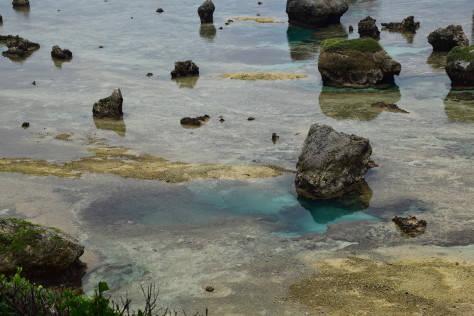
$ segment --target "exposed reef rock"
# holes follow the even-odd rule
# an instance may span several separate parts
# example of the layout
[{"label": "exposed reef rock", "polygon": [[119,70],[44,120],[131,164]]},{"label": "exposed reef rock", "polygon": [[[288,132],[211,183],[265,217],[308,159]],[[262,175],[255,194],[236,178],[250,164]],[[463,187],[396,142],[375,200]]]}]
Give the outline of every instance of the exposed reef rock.
[{"label": "exposed reef rock", "polygon": [[56,45],[52,47],[51,56],[53,58],[66,60],[67,59],[71,59],[72,57],[72,52],[68,49],[62,49],[57,45]]},{"label": "exposed reef rock", "polygon": [[33,280],[44,279],[52,283],[60,283],[69,282],[68,277],[75,273],[72,270],[82,269],[83,273],[85,272],[85,266],[78,260],[84,251],[84,247],[76,240],[58,229],[34,224],[23,220],[12,218],[0,219],[0,273],[9,274],[14,274],[17,268],[21,266],[23,275]]},{"label": "exposed reef rock", "polygon": [[101,99],[93,105],[93,116],[96,118],[104,118],[121,119],[123,116],[122,108],[123,100],[121,92],[119,88],[116,88],[110,96],[105,98]]},{"label": "exposed reef rock", "polygon": [[360,39],[344,39],[335,38],[322,41],[321,52],[318,61],[318,69],[321,74],[324,86],[346,87],[359,88],[384,88],[394,84],[394,75],[399,75],[401,68],[401,64],[393,60],[376,40],[370,38]]},{"label": "exposed reef rock", "polygon": [[465,47],[455,47],[451,50],[447,56],[445,69],[451,81],[452,88],[465,89],[474,89],[474,45]]},{"label": "exposed reef rock", "polygon": [[405,110],[400,108],[395,104],[394,103],[390,104],[390,103],[388,104],[384,102],[378,102],[371,104],[371,107],[376,109],[390,111],[390,112],[401,113],[410,113]]},{"label": "exposed reef rock", "polygon": [[287,0],[286,9],[290,24],[305,27],[311,28],[324,27],[330,24],[339,23],[341,16],[349,9],[348,0],[334,0],[330,1],[324,0]]},{"label": "exposed reef rock", "polygon": [[378,40],[380,39],[380,32],[376,24],[376,20],[372,18],[368,15],[367,17],[360,21],[359,20],[358,27],[358,31],[360,38],[372,38]]},{"label": "exposed reef rock", "polygon": [[189,117],[185,117],[180,120],[181,125],[194,126],[198,127],[206,123],[210,120],[210,116],[208,115],[203,115],[205,116],[201,116],[193,118]]},{"label": "exposed reef rock", "polygon": [[406,217],[401,217],[395,216],[392,220],[402,234],[403,235],[411,237],[416,237],[424,233],[426,229],[427,224],[425,220],[416,220],[418,219],[414,216]]},{"label": "exposed reef rock", "polygon": [[29,1],[30,0],[13,0],[12,4],[14,8],[15,7],[26,7],[30,6]]},{"label": "exposed reef rock", "polygon": [[364,176],[367,171],[373,164],[370,160],[370,156],[372,151],[369,140],[358,136],[337,132],[329,126],[318,124],[313,124],[310,129],[304,143],[302,152],[296,165],[297,169],[295,181],[295,185],[299,196],[316,199],[328,199],[340,197],[349,192],[365,181]]},{"label": "exposed reef rock", "polygon": [[402,20],[402,22],[397,22],[381,23],[382,27],[393,31],[410,32],[416,32],[416,31],[420,26],[420,22],[415,22],[414,20],[414,16],[408,16],[408,17]]},{"label": "exposed reef rock", "polygon": [[433,46],[433,51],[449,51],[456,46],[469,46],[469,41],[464,33],[461,25],[450,25],[446,28],[439,28],[429,34],[428,38],[428,42]]},{"label": "exposed reef rock", "polygon": [[215,6],[211,0],[207,0],[199,6],[198,10],[198,14],[202,23],[213,23],[213,14],[215,10]]},{"label": "exposed reef rock", "polygon": [[175,68],[171,73],[171,77],[173,78],[187,76],[195,76],[199,75],[199,68],[195,63],[190,60],[186,60],[188,61],[181,61],[175,62]]},{"label": "exposed reef rock", "polygon": [[2,53],[3,56],[13,59],[21,59],[26,58],[30,56],[32,52],[40,48],[40,45],[32,42],[17,35],[16,36],[10,35],[4,36],[0,35],[0,42],[4,42],[8,49],[8,50]]}]

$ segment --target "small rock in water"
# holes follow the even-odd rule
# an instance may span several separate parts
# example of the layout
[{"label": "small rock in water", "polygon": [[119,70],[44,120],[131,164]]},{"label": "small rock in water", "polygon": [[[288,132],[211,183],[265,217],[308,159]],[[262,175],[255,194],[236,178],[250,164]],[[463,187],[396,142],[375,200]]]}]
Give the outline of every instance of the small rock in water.
[{"label": "small rock in water", "polygon": [[246,120],[251,121],[252,121],[256,119],[253,117],[248,117],[248,119]]},{"label": "small rock in water", "polygon": [[220,120],[219,120],[221,123],[225,121],[225,119],[224,118],[220,118]]},{"label": "small rock in water", "polygon": [[348,29],[349,33],[351,33],[355,30],[354,29],[352,25],[350,25]]},{"label": "small rock in water", "polygon": [[214,291],[214,287],[212,286],[206,286],[205,290],[208,292],[213,292]]},{"label": "small rock in water", "polygon": [[222,28],[224,27],[219,27],[220,30],[224,29]]},{"label": "small rock in water", "polygon": [[26,129],[27,128],[30,126],[29,122],[25,122],[22,124],[22,128]]},{"label": "small rock in water", "polygon": [[279,138],[279,137],[276,133],[272,133],[272,138],[271,138],[273,143],[275,144],[276,142]]},{"label": "small rock in water", "polygon": [[395,216],[392,220],[396,225],[398,227],[402,234],[412,237],[416,237],[424,233],[426,229],[427,224],[425,220],[419,220],[414,216],[405,217],[401,217]]},{"label": "small rock in water", "polygon": [[26,7],[30,5],[29,2],[29,0],[13,0],[12,4],[14,8],[15,7]]},{"label": "small rock in water", "polygon": [[32,85],[36,85],[36,82],[34,81],[33,80]]},{"label": "small rock in water", "polygon": [[171,73],[171,77],[173,78],[187,76],[195,76],[199,75],[199,68],[195,63],[190,60],[186,60],[188,61],[181,61],[175,62],[175,68]]},{"label": "small rock in water", "polygon": [[93,116],[96,118],[108,118],[119,119],[123,117],[122,106],[123,102],[123,98],[120,89],[116,88],[110,96],[105,98],[101,99],[93,105]]},{"label": "small rock in water", "polygon": [[150,72],[145,75],[148,77],[154,76],[153,75],[153,73]]},{"label": "small rock in water", "polygon": [[68,49],[62,49],[57,45],[56,45],[52,47],[51,56],[52,58],[59,59],[71,59],[72,57],[72,52]]},{"label": "small rock in water", "polygon": [[105,47],[101,45],[97,48],[101,48],[100,49]]},{"label": "small rock in water", "polygon": [[155,11],[158,13],[162,13],[165,11],[161,8],[159,8]]},{"label": "small rock in water", "polygon": [[263,3],[259,1],[257,4],[260,5],[264,4]]},{"label": "small rock in water", "polygon": [[182,125],[193,126],[200,126],[206,123],[210,118],[210,116],[208,115],[203,115],[205,116],[201,116],[193,118],[189,117],[185,117],[180,120],[180,122]]}]

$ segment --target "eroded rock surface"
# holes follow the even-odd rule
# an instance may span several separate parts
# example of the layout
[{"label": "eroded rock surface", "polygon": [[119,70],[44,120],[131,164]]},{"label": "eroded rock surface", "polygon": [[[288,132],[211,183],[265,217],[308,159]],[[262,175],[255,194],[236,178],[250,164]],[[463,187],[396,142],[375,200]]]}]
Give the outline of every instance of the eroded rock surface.
[{"label": "eroded rock surface", "polygon": [[432,45],[434,51],[449,51],[456,46],[469,46],[469,41],[466,36],[461,25],[450,25],[446,28],[439,28],[429,34],[428,38],[428,42]]},{"label": "eroded rock surface", "polygon": [[323,0],[287,0],[286,9],[290,24],[309,28],[322,27],[329,25],[329,24],[340,23],[340,17],[348,10],[348,0],[335,0],[331,1]]},{"label": "eroded rock surface", "polygon": [[408,17],[402,20],[402,22],[397,22],[381,23],[382,27],[386,28],[387,29],[395,31],[410,32],[416,32],[416,31],[420,26],[420,22],[415,22],[414,20],[414,16],[408,16]]},{"label": "eroded rock surface", "polygon": [[51,56],[52,58],[61,59],[71,59],[72,57],[72,52],[68,49],[62,49],[57,45],[56,45],[52,47]]},{"label": "eroded rock surface", "polygon": [[26,7],[30,6],[29,1],[30,0],[13,0],[12,4],[14,8],[15,7]]},{"label": "eroded rock surface", "polygon": [[12,35],[8,35],[4,36],[0,35],[0,42],[4,42],[8,49],[7,51],[1,52],[3,56],[14,59],[19,58],[26,58],[30,56],[32,52],[40,48],[40,45],[23,38],[18,35],[14,36]]},{"label": "eroded rock surface", "polygon": [[392,220],[403,235],[409,236],[412,237],[416,237],[424,233],[426,229],[427,224],[425,220],[419,220],[414,216],[405,217],[401,217],[395,216]]},{"label": "eroded rock surface", "polygon": [[93,105],[93,116],[96,118],[105,118],[120,119],[123,117],[123,113],[122,108],[123,100],[121,92],[119,88],[116,88],[110,96],[105,98],[101,99]]},{"label": "eroded rock surface", "polygon": [[180,120],[181,125],[194,126],[198,127],[208,122],[210,118],[210,116],[208,115],[203,115],[205,116],[200,116],[193,118],[189,117],[185,117]]},{"label": "eroded rock surface", "polygon": [[181,61],[175,62],[175,68],[171,73],[171,77],[173,78],[187,76],[195,76],[199,75],[199,68],[195,63],[190,60],[186,60],[188,61]]},{"label": "eroded rock surface", "polygon": [[376,20],[369,16],[367,16],[367,17],[360,21],[359,20],[358,27],[358,32],[360,36],[360,38],[372,38],[378,40],[380,39],[380,32],[376,24]]},{"label": "eroded rock surface", "polygon": [[198,14],[202,23],[213,23],[213,14],[215,10],[215,6],[211,0],[207,0],[199,6],[198,10]]},{"label": "eroded rock surface", "polygon": [[452,88],[467,89],[474,89],[474,45],[465,47],[457,47],[453,48],[447,56],[445,69],[451,81]]}]

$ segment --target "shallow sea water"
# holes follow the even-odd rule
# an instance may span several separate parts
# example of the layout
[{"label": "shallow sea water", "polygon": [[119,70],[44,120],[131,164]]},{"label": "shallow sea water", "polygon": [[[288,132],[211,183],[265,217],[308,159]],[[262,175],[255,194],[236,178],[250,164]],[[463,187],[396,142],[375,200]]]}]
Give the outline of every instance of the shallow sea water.
[{"label": "shallow sea water", "polygon": [[[0,55],[0,157],[36,158],[51,161],[67,161],[88,155],[84,148],[88,135],[104,139],[108,144],[128,147],[133,151],[193,164],[273,164],[294,170],[307,131],[313,123],[325,123],[337,130],[370,138],[377,167],[365,175],[373,194],[368,207],[348,207],[338,202],[319,202],[297,199],[293,185],[294,173],[275,178],[247,180],[199,180],[175,184],[91,174],[75,180],[0,173],[0,209],[2,216],[20,216],[32,221],[58,227],[74,235],[86,246],[89,271],[83,281],[89,292],[99,280],[109,281],[114,295],[122,295],[128,290],[131,297],[139,301],[139,285],[157,281],[163,305],[198,311],[207,306],[218,315],[289,314],[301,307],[281,303],[278,298],[285,295],[287,286],[312,271],[298,256],[303,255],[325,258],[355,251],[380,260],[389,260],[390,248],[424,246],[428,257],[455,247],[467,247],[474,242],[472,207],[474,200],[474,177],[472,157],[474,153],[474,104],[450,96],[450,82],[443,68],[443,55],[434,54],[426,38],[434,29],[460,23],[469,39],[474,42],[474,8],[471,0],[449,2],[427,1],[352,1],[339,26],[310,30],[288,26],[284,1],[215,1],[214,25],[200,25],[196,10],[200,3],[188,1],[90,1],[54,0],[32,1],[30,10],[12,10],[10,1],[0,0],[0,35],[17,34],[41,45],[29,58],[18,63]],[[357,22],[369,14],[379,22],[399,21],[411,14],[422,24],[415,36],[381,30],[381,45],[403,66],[395,88],[383,91],[323,88],[317,68],[320,40],[334,36],[357,38]],[[124,120],[114,124],[92,120],[92,103],[108,95],[119,86],[124,97]],[[412,214],[429,221],[427,233],[415,239],[401,239],[389,220],[394,216]],[[283,81],[255,82],[219,78],[222,73],[255,71],[290,72],[309,75],[304,79]],[[200,67],[200,78],[172,81],[169,74],[175,61],[191,59]],[[210,122],[198,129],[183,129],[179,123],[181,116],[211,115]],[[72,50],[72,61],[55,65],[49,54],[53,44]],[[228,18],[258,15],[277,19],[283,23],[264,24],[239,20],[224,26]],[[395,103],[409,114],[373,111],[368,105],[376,101]],[[54,139],[57,134],[73,134],[70,141]],[[217,292],[209,294],[201,289],[212,283]],[[414,254],[407,249],[395,258],[409,257]],[[273,131],[281,137],[274,145],[270,139]],[[20,128],[23,121],[30,121],[30,129]],[[349,35],[348,26],[353,25],[356,31]],[[165,10],[161,15],[155,12],[159,6]]]}]

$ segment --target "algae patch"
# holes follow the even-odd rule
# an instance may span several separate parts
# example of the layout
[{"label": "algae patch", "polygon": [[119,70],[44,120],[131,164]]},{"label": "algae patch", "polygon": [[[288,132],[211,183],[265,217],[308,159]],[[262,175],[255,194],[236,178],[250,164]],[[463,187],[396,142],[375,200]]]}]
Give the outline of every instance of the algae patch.
[{"label": "algae patch", "polygon": [[122,177],[165,181],[170,182],[181,182],[201,178],[223,178],[236,179],[253,178],[274,177],[290,171],[276,166],[254,166],[220,165],[207,164],[203,165],[192,165],[180,162],[172,162],[165,159],[146,154],[136,154],[129,152],[127,148],[116,146],[110,146],[90,138],[87,143],[100,147],[88,147],[87,151],[92,155],[74,161],[60,162],[49,162],[45,160],[38,160],[22,158],[6,158],[0,159],[0,172],[19,172],[25,174],[41,176],[50,175],[61,177],[80,177],[83,172],[90,172],[104,174],[114,174]]},{"label": "algae patch", "polygon": [[405,260],[390,264],[351,257],[347,259],[339,259],[324,261],[317,264],[319,272],[310,277],[290,286],[290,296],[285,299],[299,302],[312,309],[326,309],[330,315],[351,315],[356,314],[383,315],[412,315],[416,314],[437,315],[467,315],[474,309],[474,265],[434,258]]},{"label": "algae patch", "polygon": [[248,21],[250,20],[259,23],[285,23],[272,18],[254,17],[235,17],[231,20],[242,21]]},{"label": "algae patch", "polygon": [[253,81],[260,80],[278,80],[299,79],[309,77],[305,74],[283,73],[258,72],[245,72],[243,73],[226,73],[218,76],[224,78],[244,80],[249,80]]}]

